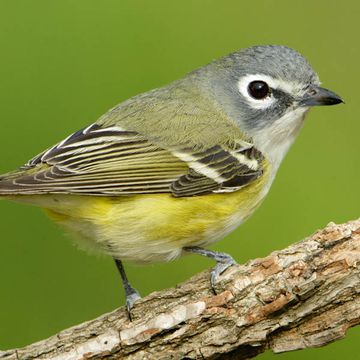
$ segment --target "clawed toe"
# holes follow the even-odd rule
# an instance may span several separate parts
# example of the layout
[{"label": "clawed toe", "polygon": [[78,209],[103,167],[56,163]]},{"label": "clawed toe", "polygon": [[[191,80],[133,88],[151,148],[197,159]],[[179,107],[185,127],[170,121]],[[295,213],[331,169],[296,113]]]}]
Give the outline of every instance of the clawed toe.
[{"label": "clawed toe", "polygon": [[201,248],[199,247],[193,246],[191,247],[184,247],[183,250],[188,252],[195,253],[200,255],[205,256],[214,260],[217,262],[216,266],[212,269],[211,274],[211,285],[215,293],[215,286],[219,279],[219,276],[228,268],[233,265],[237,264],[235,260],[229,255],[225,253],[215,251]]},{"label": "clawed toe", "polygon": [[127,294],[126,295],[126,305],[129,316],[131,319],[131,309],[132,309],[134,305],[137,300],[141,299],[141,297],[139,293],[134,289],[133,290],[133,291]]},{"label": "clawed toe", "polygon": [[226,254],[221,254],[224,255],[224,262],[220,261],[218,262],[211,272],[211,284],[213,289],[215,290],[215,286],[219,280],[219,276],[227,269],[232,266],[236,264],[236,261],[230,256]]}]

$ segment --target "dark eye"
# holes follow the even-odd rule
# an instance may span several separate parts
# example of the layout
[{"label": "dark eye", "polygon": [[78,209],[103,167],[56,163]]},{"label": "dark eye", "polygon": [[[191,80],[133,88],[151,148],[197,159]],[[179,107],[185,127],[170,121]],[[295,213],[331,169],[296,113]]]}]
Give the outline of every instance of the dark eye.
[{"label": "dark eye", "polygon": [[248,84],[248,92],[250,96],[256,99],[260,100],[266,98],[270,93],[271,92],[269,87],[267,83],[263,81],[254,81]]}]

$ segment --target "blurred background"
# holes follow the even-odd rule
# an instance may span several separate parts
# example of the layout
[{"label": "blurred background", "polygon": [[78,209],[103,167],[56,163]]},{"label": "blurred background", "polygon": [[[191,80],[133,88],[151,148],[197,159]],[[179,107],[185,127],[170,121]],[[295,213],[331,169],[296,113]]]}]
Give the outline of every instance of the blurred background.
[{"label": "blurred background", "polygon": [[[266,0],[250,1],[224,0],[171,1],[165,0],[60,0],[0,0],[0,172],[12,170],[39,152],[73,132],[91,123],[112,106],[134,95],[165,84],[216,58],[241,48],[257,44],[283,44],[295,48],[307,58],[319,74],[324,86],[340,94],[346,101],[346,105],[313,109],[300,136],[283,163],[270,193],[262,206],[250,220],[213,248],[232,254],[240,262],[267,255],[271,251],[285,247],[333,221],[342,222],[359,217],[360,146],[359,63],[360,50],[358,21],[360,6],[357,1],[309,1]],[[0,201],[0,349],[23,346],[123,305],[123,294],[119,277],[111,259],[79,252],[66,234],[49,220],[40,209],[20,204]],[[172,286],[213,265],[211,261],[196,256],[189,256],[171,263],[143,267],[127,264],[128,275],[136,288],[144,295],[156,290]],[[358,350],[360,328],[349,330],[347,338],[323,348],[278,355],[278,359],[353,359]],[[275,355],[268,352],[258,359],[272,359]]]}]

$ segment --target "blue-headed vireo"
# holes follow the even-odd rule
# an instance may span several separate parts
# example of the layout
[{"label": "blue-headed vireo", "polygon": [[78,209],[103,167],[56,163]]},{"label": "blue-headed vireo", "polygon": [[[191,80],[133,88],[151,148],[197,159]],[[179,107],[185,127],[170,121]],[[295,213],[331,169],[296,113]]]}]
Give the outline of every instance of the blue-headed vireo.
[{"label": "blue-headed vireo", "polygon": [[209,64],[164,87],[138,95],[116,106],[89,126],[76,132],[31,160],[19,169],[0,177],[0,197],[37,205],[45,209],[50,216],[60,224],[74,232],[82,243],[111,255],[115,260],[123,281],[129,311],[139,295],[128,281],[121,260],[127,260],[142,263],[171,260],[186,252],[198,253],[216,260],[217,264],[212,271],[211,282],[215,283],[220,273],[235,262],[231,256],[203,248],[222,238],[237,227],[253,213],[267,193],[283,158],[301,128],[308,109],[315,105],[331,105],[343,102],[338,95],[319,86],[319,78],[306,60],[298,52],[283,46],[257,46],[233,53]]}]

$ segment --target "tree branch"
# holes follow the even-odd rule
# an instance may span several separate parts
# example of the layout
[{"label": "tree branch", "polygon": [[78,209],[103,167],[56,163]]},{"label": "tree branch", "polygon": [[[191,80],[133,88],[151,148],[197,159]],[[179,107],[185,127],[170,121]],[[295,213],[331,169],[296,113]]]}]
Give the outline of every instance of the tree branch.
[{"label": "tree branch", "polygon": [[265,258],[253,260],[244,265],[233,266],[224,273],[214,295],[210,287],[208,271],[199,274],[175,288],[153,293],[139,301],[132,310],[133,322],[129,321],[123,307],[96,319],[65,330],[50,338],[23,348],[0,352],[0,360],[27,359],[65,360],[86,359],[125,359],[129,360],[146,359],[248,359],[270,348],[276,353],[306,348],[322,346],[345,336],[346,330],[360,323],[360,219],[340,225],[330,223],[327,227],[302,241],[283,250],[275,252]]}]

